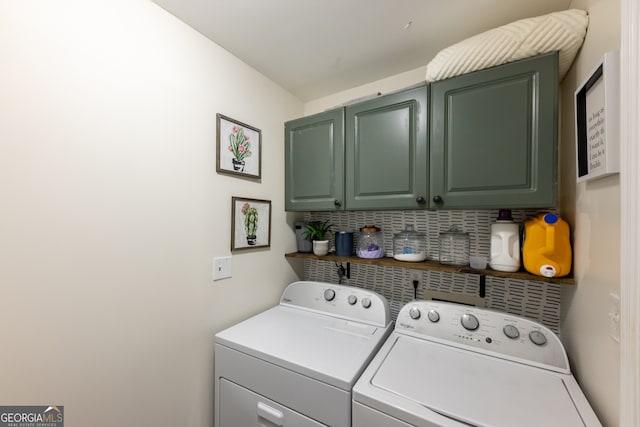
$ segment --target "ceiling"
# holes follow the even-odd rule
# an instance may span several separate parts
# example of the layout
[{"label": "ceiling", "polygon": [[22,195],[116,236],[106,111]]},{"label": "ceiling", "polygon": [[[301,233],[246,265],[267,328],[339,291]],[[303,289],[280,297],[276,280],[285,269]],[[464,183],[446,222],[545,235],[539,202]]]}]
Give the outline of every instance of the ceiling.
[{"label": "ceiling", "polygon": [[443,48],[476,34],[513,21],[569,8],[570,0],[221,0],[152,0],[171,13],[302,100],[307,101],[424,66]]}]

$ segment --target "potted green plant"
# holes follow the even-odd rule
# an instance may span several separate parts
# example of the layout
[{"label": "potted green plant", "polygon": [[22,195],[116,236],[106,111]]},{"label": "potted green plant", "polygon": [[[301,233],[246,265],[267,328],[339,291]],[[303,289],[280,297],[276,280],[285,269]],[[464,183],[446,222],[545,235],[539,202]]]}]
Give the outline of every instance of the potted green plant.
[{"label": "potted green plant", "polygon": [[233,155],[232,163],[235,171],[244,171],[245,163],[244,158],[252,156],[251,148],[251,144],[248,136],[244,134],[244,130],[242,127],[234,126],[232,132],[229,136],[229,144],[228,149]]},{"label": "potted green plant", "polygon": [[249,205],[249,203],[245,203],[242,208],[242,212],[244,215],[244,220],[245,230],[247,238],[247,243],[252,246],[256,244],[256,237],[258,225],[258,212],[256,208]]},{"label": "potted green plant", "polygon": [[320,256],[328,254],[329,242],[327,236],[333,225],[327,220],[322,222],[318,221],[310,222],[307,227],[304,237],[312,240],[313,244],[313,254]]}]

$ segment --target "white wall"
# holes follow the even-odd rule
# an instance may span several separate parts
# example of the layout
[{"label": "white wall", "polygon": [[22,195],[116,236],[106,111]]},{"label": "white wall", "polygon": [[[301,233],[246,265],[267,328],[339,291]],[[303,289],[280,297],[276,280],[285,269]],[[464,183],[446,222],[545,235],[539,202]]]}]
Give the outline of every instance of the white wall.
[{"label": "white wall", "polygon": [[374,96],[378,93],[386,94],[392,92],[420,83],[424,82],[425,78],[427,61],[425,61],[425,66],[403,73],[363,85],[305,103],[304,108],[304,116],[309,115],[334,108],[340,105],[357,99]]},{"label": "white wall", "polygon": [[[144,0],[0,2],[0,264],[0,404],[64,405],[68,426],[211,426],[213,406],[213,334],[219,330],[276,303],[283,287],[297,276],[282,254],[295,250],[295,235],[285,216],[283,204],[283,121],[303,114],[303,103],[152,3]],[[232,195],[272,200],[272,248],[233,254],[233,278],[212,283],[212,257],[230,254],[230,200]],[[262,181],[256,182],[215,173],[216,116],[219,112],[262,129]]]},{"label": "white wall", "polygon": [[620,352],[619,345],[609,337],[609,293],[620,294],[620,180],[618,175],[576,185],[574,114],[573,94],[578,85],[587,77],[605,52],[620,49],[620,0],[573,0],[570,6],[589,11],[590,22],[585,42],[573,66],[562,83],[560,100],[562,104],[560,202],[561,212],[573,226],[574,252],[574,272],[578,286],[563,288],[563,321],[561,325],[562,337],[570,357],[574,372],[595,410],[605,426],[619,426],[619,390]]}]

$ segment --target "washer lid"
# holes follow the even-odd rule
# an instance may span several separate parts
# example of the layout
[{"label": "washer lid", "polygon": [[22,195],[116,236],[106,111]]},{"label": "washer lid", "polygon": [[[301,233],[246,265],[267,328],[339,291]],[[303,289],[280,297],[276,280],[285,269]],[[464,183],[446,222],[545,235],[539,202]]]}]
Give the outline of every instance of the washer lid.
[{"label": "washer lid", "polygon": [[513,362],[407,336],[399,336],[370,382],[373,386],[417,403],[446,417],[475,426],[508,427],[534,427],[556,425],[566,427],[585,425],[566,387],[564,378],[569,376]]},{"label": "washer lid", "polygon": [[350,390],[368,363],[391,331],[391,323],[384,328],[377,327],[364,323],[356,322],[280,305],[268,310],[216,334],[215,342],[226,346],[345,390]]}]

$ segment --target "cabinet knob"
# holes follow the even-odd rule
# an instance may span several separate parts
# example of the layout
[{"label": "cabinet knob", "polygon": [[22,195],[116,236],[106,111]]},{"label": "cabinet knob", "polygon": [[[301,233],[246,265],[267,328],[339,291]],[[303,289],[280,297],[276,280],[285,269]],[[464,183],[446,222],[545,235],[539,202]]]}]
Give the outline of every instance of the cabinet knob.
[{"label": "cabinet knob", "polygon": [[425,198],[423,196],[419,196],[416,198],[416,202],[419,204],[424,204],[425,202]]},{"label": "cabinet knob", "polygon": [[432,199],[434,203],[442,203],[443,200],[441,196],[437,195],[433,196],[433,199]]},{"label": "cabinet knob", "polygon": [[335,201],[334,199],[334,205],[337,207],[341,207],[342,203],[340,200],[336,199]]}]

